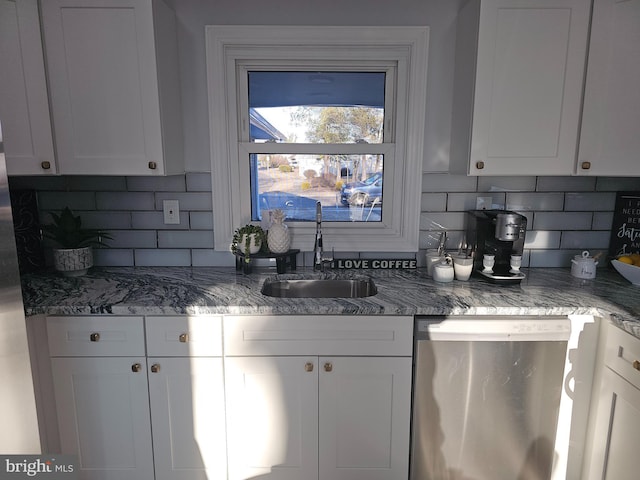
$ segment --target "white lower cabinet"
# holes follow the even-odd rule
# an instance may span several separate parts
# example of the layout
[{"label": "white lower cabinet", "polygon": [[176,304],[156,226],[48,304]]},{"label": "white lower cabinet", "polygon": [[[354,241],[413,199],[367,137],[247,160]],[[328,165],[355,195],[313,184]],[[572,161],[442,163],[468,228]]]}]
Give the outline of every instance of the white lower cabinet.
[{"label": "white lower cabinet", "polygon": [[239,357],[225,359],[225,369],[228,419],[229,479],[246,479],[258,477],[267,479],[317,479],[318,462],[317,457],[318,435],[318,382],[317,359],[309,357]]},{"label": "white lower cabinet", "polygon": [[225,370],[227,409],[229,480],[258,478],[271,480],[308,479],[333,480],[396,480],[408,477],[411,373],[412,317],[321,317],[306,316],[302,317],[225,317]]},{"label": "white lower cabinet", "polygon": [[85,357],[67,358],[52,358],[52,368],[62,453],[78,455],[78,478],[90,480],[152,480],[154,476],[147,379],[145,357]]},{"label": "white lower cabinet", "polygon": [[257,477],[276,480],[319,479],[323,480],[392,479],[406,478],[408,462],[411,373],[411,359],[375,357],[240,357],[226,359],[229,444],[229,476],[231,480],[248,479]]},{"label": "white lower cabinet", "polygon": [[155,357],[149,359],[149,395],[151,410],[151,422],[153,429],[153,445],[156,480],[219,480],[226,479],[226,463],[223,374],[222,358],[185,358]]},{"label": "white lower cabinet", "polygon": [[78,455],[78,478],[82,480],[152,480],[154,475],[145,351],[143,317],[138,317],[63,316],[47,318],[47,329],[57,413],[61,453]]},{"label": "white lower cabinet", "polygon": [[95,316],[47,317],[47,332],[62,453],[78,455],[79,480],[234,480],[260,478],[266,480],[396,480],[408,477],[413,317],[315,316],[129,316]]},{"label": "white lower cabinet", "polygon": [[640,469],[640,457],[637,451],[637,441],[640,430],[640,340],[612,325],[607,325],[606,342],[604,350],[604,366],[601,371],[600,388],[594,395],[594,421],[590,432],[591,446],[586,458],[583,477],[588,480],[636,480]]},{"label": "white lower cabinet", "polygon": [[411,358],[357,357],[327,357],[319,359],[319,478],[323,480],[386,480],[406,478],[408,461],[411,376]]},{"label": "white lower cabinet", "polygon": [[188,317],[184,316],[146,317],[85,316],[81,317],[49,317],[46,321],[62,453],[78,455],[78,478],[82,480],[225,480],[227,476],[223,370],[222,361],[221,318],[213,316]]}]

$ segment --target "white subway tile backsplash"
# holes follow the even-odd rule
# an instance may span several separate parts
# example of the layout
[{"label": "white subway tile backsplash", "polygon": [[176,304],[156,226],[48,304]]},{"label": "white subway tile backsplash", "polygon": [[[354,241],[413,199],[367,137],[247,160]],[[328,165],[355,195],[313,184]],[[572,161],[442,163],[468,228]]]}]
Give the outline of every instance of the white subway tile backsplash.
[{"label": "white subway tile backsplash", "polygon": [[472,193],[452,193],[448,194],[447,211],[450,212],[464,212],[468,210],[475,210],[477,205],[477,197],[490,197],[492,200],[489,208],[503,209],[505,202],[505,193],[497,193],[493,192],[485,193],[478,193],[474,192]]},{"label": "white subway tile backsplash", "polygon": [[613,192],[622,191],[640,191],[640,177],[598,177],[596,184],[596,191],[609,191]]},{"label": "white subway tile backsplash", "polygon": [[98,210],[125,210],[129,211],[146,210],[154,210],[154,194],[151,192],[96,192],[96,205]]},{"label": "white subway tile backsplash", "polygon": [[111,176],[67,176],[66,179],[66,185],[69,190],[80,191],[88,191],[92,192],[99,191],[127,191],[127,185],[125,177]]},{"label": "white subway tile backsplash", "polygon": [[62,210],[67,206],[75,213],[76,210],[92,210],[96,208],[96,195],[92,192],[50,192],[46,191],[37,193],[39,210],[50,211]]},{"label": "white subway tile backsplash", "polygon": [[76,211],[75,214],[81,216],[82,226],[84,228],[98,229],[105,230],[116,229],[127,230],[132,228],[131,215],[129,212],[115,211]]},{"label": "white subway tile backsplash", "polygon": [[109,233],[114,237],[108,244],[114,248],[157,248],[157,234],[155,230],[113,230]]},{"label": "white subway tile backsplash", "polygon": [[496,177],[492,176],[483,177],[478,177],[478,191],[491,192],[502,192],[535,191],[536,183],[536,177],[516,177],[508,176],[504,177],[500,176]]},{"label": "white subway tile backsplash", "polygon": [[213,213],[210,211],[205,211],[201,212],[189,212],[190,224],[190,228],[196,230],[213,230]]},{"label": "white subway tile backsplash", "polygon": [[134,250],[135,266],[191,266],[191,251],[188,249],[138,249]]},{"label": "white subway tile backsplash", "polygon": [[463,230],[465,227],[465,213],[460,212],[448,213],[422,212],[420,218],[420,230],[442,231],[457,230]]},{"label": "white subway tile backsplash", "polygon": [[144,176],[126,177],[128,190],[134,192],[138,191],[159,192],[183,192],[186,190],[185,175],[175,175],[171,176]]},{"label": "white subway tile backsplash", "polygon": [[175,230],[180,229],[189,229],[189,213],[184,211],[180,211],[180,224],[164,224],[164,216],[163,212],[153,211],[142,211],[140,212],[131,212],[131,220],[134,229],[158,230],[169,229]]},{"label": "white subway tile backsplash", "polygon": [[423,174],[423,179],[422,192],[473,192],[477,191],[477,181],[476,177],[460,175],[443,174],[437,173],[439,174]]},{"label": "white subway tile backsplash", "polygon": [[192,192],[201,191],[208,192],[212,191],[211,173],[206,172],[200,173],[192,172],[186,174],[186,183],[187,191]]},{"label": "white subway tile backsplash", "polygon": [[235,256],[229,252],[216,251],[212,249],[192,249],[192,263],[194,267],[223,266],[231,267],[235,265]]},{"label": "white subway tile backsplash", "polygon": [[590,230],[592,222],[592,214],[589,212],[535,212],[534,216],[533,229],[544,230]]},{"label": "white subway tile backsplash", "polygon": [[447,199],[447,194],[443,192],[444,193],[422,193],[421,200],[421,212],[435,212],[446,211]]},{"label": "white subway tile backsplash", "polygon": [[187,231],[158,231],[158,248],[213,248],[214,244],[213,239],[213,231],[208,231],[191,230]]},{"label": "white subway tile backsplash", "polygon": [[162,210],[163,206],[163,200],[179,200],[180,210],[199,211],[212,211],[212,198],[211,193],[205,192],[170,193],[162,192],[157,192],[155,195],[155,208],[158,210]]},{"label": "white subway tile backsplash", "polygon": [[562,233],[562,238],[560,246],[563,249],[598,249],[607,250],[610,239],[610,231],[593,231],[583,232],[567,231]]},{"label": "white subway tile backsplash", "polygon": [[133,250],[129,249],[122,249],[102,248],[100,249],[94,249],[94,264],[97,266],[134,266],[134,261]]},{"label": "white subway tile backsplash", "polygon": [[613,212],[593,212],[593,219],[592,230],[610,230],[612,226],[613,222]]},{"label": "white subway tile backsplash", "polygon": [[508,210],[519,211],[556,211],[563,210],[564,200],[564,193],[507,193],[506,200],[506,207]]},{"label": "white subway tile backsplash", "polygon": [[[96,265],[129,266],[201,266],[234,265],[235,259],[229,252],[213,250],[213,223],[210,173],[205,172],[191,172],[184,175],[165,177],[102,177],[98,176],[10,177],[10,190],[33,189],[37,191],[42,223],[50,223],[49,211],[59,211],[67,206],[81,216],[86,227],[108,230],[114,237],[109,248],[96,250]],[[423,173],[418,259],[423,266],[424,249],[436,247],[442,230],[448,231],[448,249],[456,249],[464,234],[466,210],[475,209],[477,196],[492,197],[492,208],[504,208],[520,212],[529,219],[523,266],[569,268],[572,256],[587,248],[594,253],[608,248],[616,191],[640,190],[640,178],[590,177],[476,177],[443,173]],[[180,201],[180,225],[164,225],[161,202],[174,199]],[[302,266],[306,257],[310,266],[311,258],[309,251],[299,254],[298,264]]]},{"label": "white subway tile backsplash", "polygon": [[613,211],[615,204],[615,193],[609,192],[606,193],[574,192],[564,194],[566,195],[565,211]]},{"label": "white subway tile backsplash", "polygon": [[595,191],[596,178],[592,177],[544,177],[538,177],[536,190],[540,192],[549,192],[556,191],[560,192],[583,191]]},{"label": "white subway tile backsplash", "polygon": [[534,230],[526,232],[525,240],[525,249],[556,249],[560,247],[561,232],[557,231],[549,231]]},{"label": "white subway tile backsplash", "polygon": [[530,250],[529,267],[533,268],[566,267],[567,269],[567,277],[570,277],[570,272],[571,260],[575,254],[573,251],[557,250]]}]

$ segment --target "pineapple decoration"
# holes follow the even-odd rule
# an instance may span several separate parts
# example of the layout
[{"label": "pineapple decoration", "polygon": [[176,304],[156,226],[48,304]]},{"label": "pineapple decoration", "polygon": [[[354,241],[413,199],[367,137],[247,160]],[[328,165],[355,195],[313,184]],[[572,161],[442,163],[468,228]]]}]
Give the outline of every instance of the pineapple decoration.
[{"label": "pineapple decoration", "polygon": [[284,224],[285,214],[283,210],[279,209],[273,210],[271,215],[272,223],[267,234],[267,244],[270,251],[274,253],[284,253],[289,250],[291,241],[290,237],[290,233],[286,224]]}]

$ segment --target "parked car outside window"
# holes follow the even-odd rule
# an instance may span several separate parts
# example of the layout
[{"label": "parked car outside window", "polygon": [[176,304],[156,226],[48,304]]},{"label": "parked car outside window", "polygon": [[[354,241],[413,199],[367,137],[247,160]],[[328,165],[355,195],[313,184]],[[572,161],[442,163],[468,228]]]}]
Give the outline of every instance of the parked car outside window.
[{"label": "parked car outside window", "polygon": [[343,185],[341,189],[341,202],[346,205],[369,205],[382,202],[382,192],[383,176],[382,172],[378,172],[362,181],[351,182]]}]

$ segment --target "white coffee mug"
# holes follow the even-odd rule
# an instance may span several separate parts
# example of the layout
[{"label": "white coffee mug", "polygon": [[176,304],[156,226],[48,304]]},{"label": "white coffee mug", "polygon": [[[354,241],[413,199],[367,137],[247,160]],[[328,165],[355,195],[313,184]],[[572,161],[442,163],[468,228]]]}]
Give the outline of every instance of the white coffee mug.
[{"label": "white coffee mug", "polygon": [[521,265],[522,265],[522,256],[520,255],[511,255],[510,260],[510,272],[513,273],[519,273]]},{"label": "white coffee mug", "polygon": [[439,251],[435,249],[433,250],[428,250],[426,254],[426,259],[427,273],[428,277],[433,275],[433,269],[435,265],[441,262],[445,257],[441,254],[437,252]]},{"label": "white coffee mug", "polygon": [[483,259],[483,271],[487,273],[492,273],[493,271],[493,267],[495,264],[495,255],[491,254],[484,254]]},{"label": "white coffee mug", "polygon": [[472,272],[473,266],[473,258],[464,256],[453,256],[454,271],[456,280],[465,281],[469,280]]}]

